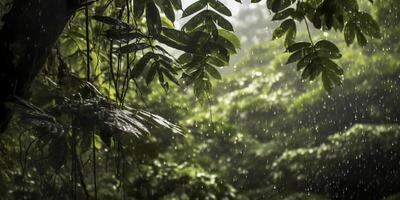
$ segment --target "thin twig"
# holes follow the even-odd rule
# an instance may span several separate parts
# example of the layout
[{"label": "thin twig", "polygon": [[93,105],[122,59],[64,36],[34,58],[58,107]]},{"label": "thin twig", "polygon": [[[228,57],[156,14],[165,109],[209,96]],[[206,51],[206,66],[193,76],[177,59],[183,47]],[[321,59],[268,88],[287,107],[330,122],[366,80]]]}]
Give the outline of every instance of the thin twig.
[{"label": "thin twig", "polygon": [[[85,15],[86,35],[86,45],[87,49],[86,49],[87,69],[87,81],[90,82],[90,54],[89,27],[89,9],[88,5],[85,5]],[[96,155],[95,138],[95,134],[93,130],[92,132],[92,151],[93,169],[94,195],[94,199],[97,200],[97,180],[96,161]],[[79,169],[80,173],[82,172]]]}]

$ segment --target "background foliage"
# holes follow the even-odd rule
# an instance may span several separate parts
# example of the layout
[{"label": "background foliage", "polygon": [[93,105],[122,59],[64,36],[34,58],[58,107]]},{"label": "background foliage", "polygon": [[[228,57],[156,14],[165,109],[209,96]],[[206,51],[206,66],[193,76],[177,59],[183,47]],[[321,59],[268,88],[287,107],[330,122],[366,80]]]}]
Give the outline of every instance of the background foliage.
[{"label": "background foliage", "polygon": [[[6,133],[1,136],[0,191],[8,199],[91,199],[97,194],[99,199],[367,199],[398,198],[400,185],[399,126],[400,109],[396,104],[399,100],[400,85],[399,22],[400,4],[396,1],[376,1],[372,7],[369,1],[293,1],[268,0],[237,15],[262,13],[266,5],[272,12],[270,25],[274,27],[274,31],[262,31],[264,27],[251,26],[237,18],[233,25],[225,19],[233,14],[220,1],[200,0],[181,11],[183,19],[187,18],[180,31],[175,24],[175,11],[182,9],[178,0],[165,1],[115,1],[98,1],[90,5],[89,46],[90,60],[86,59],[87,48],[84,24],[85,18],[84,12],[77,12],[60,37],[40,76],[36,79],[29,100],[18,99],[10,105],[17,113]],[[234,27],[243,41],[254,33],[260,33],[255,46],[250,42],[240,44],[232,31]],[[230,56],[239,51],[238,62],[229,64]],[[87,62],[91,63],[90,82],[81,80],[88,75]],[[323,81],[312,81],[320,75]],[[91,177],[94,170],[96,179]],[[96,152],[94,160],[92,149]]]}]

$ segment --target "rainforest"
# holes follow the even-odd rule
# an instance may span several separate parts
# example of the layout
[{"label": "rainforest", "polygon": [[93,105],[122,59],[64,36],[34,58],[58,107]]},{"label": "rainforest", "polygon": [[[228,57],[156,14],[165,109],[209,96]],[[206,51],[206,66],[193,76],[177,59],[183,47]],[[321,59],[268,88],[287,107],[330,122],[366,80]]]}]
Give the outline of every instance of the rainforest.
[{"label": "rainforest", "polygon": [[400,39],[400,1],[395,0],[0,0],[0,200],[82,200],[312,200],[400,200],[400,105]]}]

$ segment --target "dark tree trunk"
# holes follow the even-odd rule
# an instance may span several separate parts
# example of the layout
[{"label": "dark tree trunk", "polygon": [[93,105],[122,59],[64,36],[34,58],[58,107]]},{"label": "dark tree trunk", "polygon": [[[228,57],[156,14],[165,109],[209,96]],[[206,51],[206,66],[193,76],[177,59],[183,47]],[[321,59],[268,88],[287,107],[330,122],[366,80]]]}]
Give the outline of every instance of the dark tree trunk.
[{"label": "dark tree trunk", "polygon": [[3,132],[6,128],[13,113],[4,105],[13,96],[25,97],[34,79],[43,66],[54,44],[64,28],[66,24],[78,7],[80,0],[15,0],[11,9],[3,18],[4,25],[0,33],[0,53],[1,57],[0,84],[0,132]]}]

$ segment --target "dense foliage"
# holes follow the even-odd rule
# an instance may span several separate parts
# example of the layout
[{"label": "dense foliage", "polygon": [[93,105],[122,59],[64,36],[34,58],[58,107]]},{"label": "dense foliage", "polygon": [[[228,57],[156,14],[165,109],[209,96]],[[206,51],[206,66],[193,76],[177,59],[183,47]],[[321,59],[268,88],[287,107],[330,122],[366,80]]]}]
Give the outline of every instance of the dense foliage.
[{"label": "dense foliage", "polygon": [[[400,192],[400,125],[400,109],[396,104],[400,99],[400,81],[399,26],[400,4],[396,0],[371,2],[367,1],[301,0],[270,0],[257,4],[253,11],[241,11],[248,14],[257,14],[268,8],[273,14],[267,20],[276,21],[273,32],[263,32],[263,27],[251,27],[239,18],[233,25],[227,19],[233,14],[223,2],[211,0],[199,0],[183,9],[180,0],[162,0],[130,1],[117,0],[89,2],[82,5],[82,11],[77,11],[59,38],[44,67],[32,86],[29,98],[16,97],[6,105],[16,113],[7,131],[0,136],[0,192],[4,199],[286,199],[397,199]],[[239,38],[250,37],[254,33],[260,34],[259,38],[267,38],[250,47],[251,41],[240,45]],[[239,52],[236,64],[229,68],[230,57]],[[183,26],[179,27],[177,12],[182,14]],[[1,10],[7,13],[7,3],[1,3]],[[234,27],[238,29],[238,37],[234,33]],[[322,81],[312,81],[321,76]],[[359,45],[352,44],[356,38]]]}]

